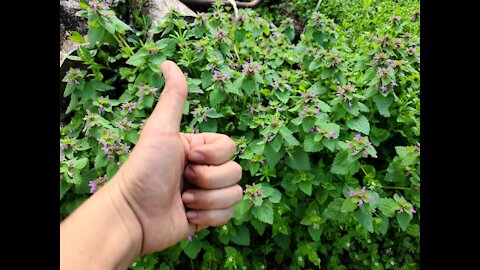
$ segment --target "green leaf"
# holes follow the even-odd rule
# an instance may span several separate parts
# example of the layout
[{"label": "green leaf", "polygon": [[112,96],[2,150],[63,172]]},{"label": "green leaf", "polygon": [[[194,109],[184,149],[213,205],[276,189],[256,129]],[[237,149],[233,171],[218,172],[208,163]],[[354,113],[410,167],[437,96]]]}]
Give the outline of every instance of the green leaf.
[{"label": "green leaf", "polygon": [[419,161],[420,152],[416,150],[414,146],[403,147],[401,146],[396,146],[395,149],[397,153],[401,160],[401,165],[405,167],[409,166],[416,165]]},{"label": "green leaf", "polygon": [[345,223],[346,222],[348,218],[347,214],[342,212],[341,210],[344,200],[341,198],[335,198],[327,207],[323,212],[323,216],[327,218],[341,223]]},{"label": "green leaf", "polygon": [[314,133],[310,133],[305,136],[304,145],[304,150],[307,152],[317,152],[321,151],[324,147],[322,141],[315,141],[314,139],[315,135]]},{"label": "green leaf", "polygon": [[75,168],[79,169],[79,170],[84,168],[88,163],[88,158],[80,158],[82,159],[78,159],[75,163]]},{"label": "green leaf", "polygon": [[396,218],[399,224],[402,231],[405,231],[407,228],[409,224],[412,217],[411,215],[405,212],[402,212],[397,214]]},{"label": "green leaf", "polygon": [[102,82],[98,80],[95,79],[88,82],[87,83],[88,87],[90,87],[94,89],[96,91],[103,91],[115,89],[115,87]]},{"label": "green leaf", "polygon": [[401,207],[400,206],[397,202],[392,199],[384,198],[379,198],[378,201],[377,207],[382,213],[383,214],[388,217],[392,217],[395,216],[396,211],[400,210]]},{"label": "green leaf", "polygon": [[245,94],[249,96],[250,95],[256,90],[256,84],[255,80],[251,79],[244,79],[242,82],[242,88],[245,92]]},{"label": "green leaf", "polygon": [[269,167],[274,168],[276,168],[275,167],[279,160],[280,161],[283,156],[285,152],[283,151],[279,152],[275,152],[275,151],[273,148],[271,143],[267,143],[265,146],[264,151],[265,156]]},{"label": "green leaf", "polygon": [[301,191],[302,190],[306,195],[310,196],[312,193],[312,182],[310,181],[302,181],[298,184]]},{"label": "green leaf", "polygon": [[259,235],[263,235],[264,232],[267,224],[258,220],[259,219],[253,219],[250,221],[252,226],[256,229]]},{"label": "green leaf", "polygon": [[366,207],[364,206],[363,205],[360,209],[355,212],[355,215],[359,223],[360,224],[364,227],[371,233],[373,233],[373,221],[372,214],[365,211]]},{"label": "green leaf", "polygon": [[311,226],[308,227],[308,232],[310,236],[313,240],[314,241],[319,241],[320,239],[321,233],[322,235],[322,230],[320,229],[313,229],[313,227]]},{"label": "green leaf", "polygon": [[88,62],[92,60],[92,56],[89,49],[85,46],[79,46],[78,51],[79,56],[86,62]]},{"label": "green leaf", "polygon": [[292,135],[293,133],[284,125],[279,129],[280,133],[287,144],[291,146],[295,146],[300,144],[298,140]]},{"label": "green leaf", "polygon": [[69,36],[69,40],[70,40],[77,43],[85,43],[86,41],[84,37],[78,32],[76,31],[72,31],[71,35]]},{"label": "green leaf", "polygon": [[75,109],[78,103],[78,98],[76,94],[74,93],[73,92],[70,98],[70,102],[67,108],[65,113],[67,114],[71,112],[71,111]]},{"label": "green leaf", "polygon": [[213,109],[209,110],[207,113],[206,111],[206,115],[210,118],[218,118],[223,117],[223,114],[217,112]]},{"label": "green leaf", "polygon": [[286,28],[284,32],[287,37],[290,41],[293,41],[295,37],[295,31],[293,27],[288,27],[290,28]]},{"label": "green leaf", "polygon": [[311,170],[311,166],[309,156],[304,150],[300,148],[296,148],[294,153],[293,154],[289,153],[288,158],[287,156],[286,162],[288,166],[294,169],[307,171]]},{"label": "green leaf", "polygon": [[370,130],[370,124],[368,120],[364,115],[360,115],[359,117],[355,119],[351,119],[346,122],[346,124],[350,129],[361,132],[367,135],[369,134]]},{"label": "green leaf", "polygon": [[246,226],[242,225],[241,225],[237,227],[237,234],[230,239],[235,243],[239,245],[248,246],[250,245],[250,232]]},{"label": "green leaf", "polygon": [[264,203],[260,206],[252,208],[252,212],[253,216],[264,223],[273,224],[273,220],[274,216],[273,207],[272,203],[268,201],[264,201]]},{"label": "green leaf", "polygon": [[345,199],[341,207],[341,212],[345,213],[352,212],[357,208],[357,203],[353,201],[353,197],[350,197]]},{"label": "green leaf", "polygon": [[333,74],[334,73],[334,69],[332,68],[323,68],[322,71],[321,75],[321,79],[325,80],[326,79],[330,78]]},{"label": "green leaf", "polygon": [[282,137],[277,135],[271,143],[272,148],[275,152],[279,152],[280,149],[282,145]]},{"label": "green leaf", "polygon": [[133,55],[127,60],[126,64],[127,64],[138,67],[144,64],[149,54],[148,50],[144,48],[141,48]]},{"label": "green leaf", "polygon": [[281,199],[282,195],[280,191],[278,189],[272,188],[273,189],[273,193],[268,197],[269,201],[273,203],[279,203]]},{"label": "green leaf", "polygon": [[98,27],[93,26],[89,28],[88,33],[88,41],[89,43],[94,45],[101,42],[105,34],[105,29]]},{"label": "green leaf", "polygon": [[339,152],[338,152],[335,157],[333,163],[331,167],[331,172],[335,174],[343,175],[347,175],[348,174],[352,175],[357,172],[360,168],[360,167],[358,163],[355,159],[354,160],[347,150],[343,150]]},{"label": "green leaf", "polygon": [[75,84],[73,83],[67,83],[66,88],[65,88],[63,96],[66,97],[70,95],[76,88]]},{"label": "green leaf", "polygon": [[275,234],[277,235],[274,235],[273,239],[276,244],[284,250],[288,250],[290,245],[291,240],[291,236],[289,235],[279,234]]},{"label": "green leaf", "polygon": [[136,144],[138,140],[140,135],[139,136],[139,132],[138,132],[134,130],[127,133],[126,138],[127,140],[133,144]]},{"label": "green leaf", "polygon": [[235,204],[234,209],[234,217],[237,218],[242,219],[243,215],[244,215],[249,211],[251,207],[251,203],[248,200],[244,199],[239,202],[240,203]]},{"label": "green leaf", "polygon": [[316,60],[313,60],[310,64],[308,68],[309,71],[312,71],[319,68],[321,64],[322,63]]},{"label": "green leaf", "polygon": [[199,253],[201,249],[201,241],[192,237],[193,238],[184,249],[184,252],[189,258],[194,259],[196,258]]},{"label": "green leaf", "polygon": [[218,88],[215,87],[214,90],[210,92],[209,98],[211,106],[215,106],[221,103],[226,97],[226,93]]},{"label": "green leaf", "polygon": [[60,199],[61,201],[63,197],[70,188],[71,186],[72,185],[64,181],[60,181]]},{"label": "green leaf", "polygon": [[376,69],[373,67],[371,67],[367,69],[364,74],[360,80],[360,82],[365,83],[369,82],[375,77],[376,73]]},{"label": "green leaf", "polygon": [[390,113],[389,108],[393,102],[393,97],[389,95],[390,96],[385,97],[382,95],[380,94],[378,94],[374,96],[373,99],[378,109],[379,114],[385,117],[389,117],[390,115]]},{"label": "green leaf", "polygon": [[320,44],[321,45],[323,45],[324,41],[326,37],[325,33],[324,33],[320,31],[314,31],[312,34],[312,36],[316,42]]},{"label": "green leaf", "polygon": [[391,164],[387,167],[387,172],[385,176],[384,180],[388,182],[403,182],[407,180],[405,173],[401,164],[401,160],[397,157],[395,157]]}]

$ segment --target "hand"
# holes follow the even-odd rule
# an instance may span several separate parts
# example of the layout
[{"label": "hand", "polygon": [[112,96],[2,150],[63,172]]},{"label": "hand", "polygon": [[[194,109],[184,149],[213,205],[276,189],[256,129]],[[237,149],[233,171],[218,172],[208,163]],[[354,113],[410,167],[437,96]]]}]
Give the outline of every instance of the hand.
[{"label": "hand", "polygon": [[[187,93],[187,84],[182,72],[174,62],[166,61],[162,66],[165,82],[165,88],[152,114],[146,122],[136,145],[128,159],[111,182],[116,184],[137,217],[143,231],[142,255],[169,247],[201,228],[224,225],[233,215],[232,206],[242,198],[242,188],[236,184],[241,178],[242,168],[235,162],[230,160],[236,149],[236,145],[228,136],[214,133],[190,134],[179,134],[179,127]],[[183,188],[192,184],[196,186],[189,187],[182,195]]]}]

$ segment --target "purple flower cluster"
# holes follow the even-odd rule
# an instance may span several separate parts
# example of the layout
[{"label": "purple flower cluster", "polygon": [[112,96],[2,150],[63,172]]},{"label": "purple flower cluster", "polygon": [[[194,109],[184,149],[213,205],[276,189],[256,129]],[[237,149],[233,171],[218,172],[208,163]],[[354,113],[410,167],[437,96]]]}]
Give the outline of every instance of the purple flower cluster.
[{"label": "purple flower cluster", "polygon": [[263,197],[263,189],[259,188],[261,187],[257,185],[253,182],[251,186],[247,184],[245,185],[246,189],[242,192],[246,195],[244,196],[248,196],[248,201],[250,202],[256,207],[260,206],[263,202],[264,198]]},{"label": "purple flower cluster", "polygon": [[130,146],[123,143],[122,143],[121,139],[116,136],[112,131],[108,131],[104,129],[106,133],[102,138],[98,138],[97,141],[104,146],[101,149],[105,155],[107,155],[109,159],[113,159],[115,155],[119,155],[123,153],[127,153],[131,152],[130,147]]},{"label": "purple flower cluster", "polygon": [[131,103],[127,100],[120,106],[121,110],[121,113],[122,115],[127,113],[132,113],[133,111],[134,108],[135,110],[138,106],[138,103],[136,102]]},{"label": "purple flower cluster", "polygon": [[67,83],[73,83],[77,85],[79,85],[80,84],[79,79],[81,79],[83,77],[80,69],[78,68],[72,69],[74,68],[70,68],[70,70],[66,72],[66,75]]},{"label": "purple flower cluster", "polygon": [[372,145],[370,141],[369,141],[367,137],[363,137],[359,134],[356,134],[353,139],[354,140],[347,142],[347,146],[354,149],[353,153],[352,151],[352,156],[355,156],[361,152],[362,152],[362,157],[366,158],[370,154],[366,148]]},{"label": "purple flower cluster", "polygon": [[200,104],[198,104],[197,108],[194,109],[192,115],[195,117],[203,116],[197,121],[200,122],[200,123],[207,120],[207,115],[205,114],[209,111],[209,107],[202,107],[202,105]]},{"label": "purple flower cluster", "polygon": [[244,62],[242,72],[244,74],[257,74],[260,67],[261,66],[257,63],[254,63],[252,57],[250,57],[250,62]]},{"label": "purple flower cluster", "polygon": [[129,120],[125,117],[120,121],[115,122],[115,124],[120,130],[124,131],[126,127],[130,127],[132,126],[132,122],[128,121]]},{"label": "purple flower cluster", "polygon": [[225,80],[229,80],[231,78],[230,74],[226,71],[227,72],[222,72],[216,69],[214,69],[213,72],[212,79],[214,82],[219,81],[225,82]]},{"label": "purple flower cluster", "polygon": [[187,240],[191,242],[193,239],[194,238],[198,238],[198,235],[196,233],[192,233],[194,234],[188,236],[187,238],[189,239]]},{"label": "purple flower cluster", "polygon": [[145,96],[152,95],[156,96],[156,94],[159,89],[160,88],[156,88],[146,85],[142,85],[138,86],[138,92],[135,94],[140,97],[138,98],[141,99]]},{"label": "purple flower cluster", "polygon": [[374,200],[374,197],[368,194],[368,192],[366,192],[366,188],[367,187],[363,186],[360,191],[358,191],[350,190],[348,194],[351,197],[356,196],[359,198],[358,205],[358,206],[362,206],[366,201],[370,201]]},{"label": "purple flower cluster", "polygon": [[354,85],[351,85],[350,81],[348,84],[342,87],[341,86],[337,86],[337,90],[340,92],[335,95],[338,97],[342,97],[344,102],[348,101],[349,103],[349,108],[352,108],[353,106],[353,102],[352,104],[353,97],[350,96],[350,93],[354,93],[356,90]]},{"label": "purple flower cluster", "polygon": [[100,9],[105,10],[109,9],[109,3],[105,2],[100,2],[96,0],[91,0],[87,3],[93,8],[93,12],[96,13],[97,13],[97,9]]},{"label": "purple flower cluster", "polygon": [[220,28],[215,31],[215,35],[217,39],[218,39],[220,43],[225,43],[228,39],[228,34],[226,30]]},{"label": "purple flower cluster", "polygon": [[96,179],[92,181],[89,181],[90,193],[95,193],[100,187],[104,185],[107,180],[107,175],[106,173],[103,177],[101,176]]}]

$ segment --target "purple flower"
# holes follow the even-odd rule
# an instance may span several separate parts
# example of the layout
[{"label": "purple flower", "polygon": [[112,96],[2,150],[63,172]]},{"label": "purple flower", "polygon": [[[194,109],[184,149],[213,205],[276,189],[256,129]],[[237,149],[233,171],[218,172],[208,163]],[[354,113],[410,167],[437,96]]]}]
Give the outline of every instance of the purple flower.
[{"label": "purple flower", "polygon": [[264,160],[260,160],[260,162],[263,166],[264,164]]},{"label": "purple flower", "polygon": [[364,185],[361,190],[363,193],[365,192],[366,188]]},{"label": "purple flower", "polygon": [[192,239],[192,235],[189,235],[188,237],[188,241],[190,241],[191,243]]},{"label": "purple flower", "polygon": [[368,196],[368,200],[371,200],[369,201],[374,200],[374,197],[372,196]]},{"label": "purple flower", "polygon": [[416,213],[416,212],[417,211],[412,208],[410,212],[413,214]]},{"label": "purple flower", "polygon": [[350,100],[349,102],[349,108],[351,109],[353,106],[352,102]]},{"label": "purple flower", "polygon": [[313,127],[312,125],[311,132],[318,132],[319,130],[319,128],[318,127],[314,125]]},{"label": "purple flower", "polygon": [[364,202],[362,202],[364,201],[360,199],[358,203],[358,206],[362,206]]},{"label": "purple flower", "polygon": [[285,88],[290,89],[291,89],[291,86],[287,84],[284,84]]},{"label": "purple flower", "polygon": [[369,141],[367,141],[366,144],[367,146],[371,146],[373,144]]},{"label": "purple flower", "polygon": [[306,111],[308,110],[308,106],[303,106],[303,110]]},{"label": "purple flower", "polygon": [[90,190],[90,194],[91,192],[92,194],[96,192],[97,190],[97,185],[96,181],[89,181]]},{"label": "purple flower", "polygon": [[360,134],[356,134],[353,139],[357,141],[361,138],[361,135]]},{"label": "purple flower", "polygon": [[257,192],[260,194],[264,193],[263,192],[263,189],[261,189]]},{"label": "purple flower", "polygon": [[400,213],[404,212],[404,209],[402,208],[397,212]]},{"label": "purple flower", "polygon": [[319,108],[316,108],[314,111],[315,114],[318,114],[320,110]]},{"label": "purple flower", "polygon": [[108,9],[109,7],[109,3],[105,2],[101,2],[99,6],[100,6],[101,9]]},{"label": "purple flower", "polygon": [[251,202],[252,202],[253,198],[251,196],[247,199]]},{"label": "purple flower", "polygon": [[330,138],[334,138],[334,137],[336,133],[335,131],[331,131],[331,133],[330,131],[328,135],[329,137]]},{"label": "purple flower", "polygon": [[69,177],[73,178],[74,177],[74,173],[68,172]]},{"label": "purple flower", "polygon": [[349,196],[351,196],[351,197],[356,195],[356,192],[352,190],[350,191],[349,192]]},{"label": "purple flower", "polygon": [[384,74],[382,68],[378,67],[378,68],[377,72],[379,77],[382,77]]},{"label": "purple flower", "polygon": [[381,88],[384,94],[387,90],[387,89],[386,85],[382,84]]}]

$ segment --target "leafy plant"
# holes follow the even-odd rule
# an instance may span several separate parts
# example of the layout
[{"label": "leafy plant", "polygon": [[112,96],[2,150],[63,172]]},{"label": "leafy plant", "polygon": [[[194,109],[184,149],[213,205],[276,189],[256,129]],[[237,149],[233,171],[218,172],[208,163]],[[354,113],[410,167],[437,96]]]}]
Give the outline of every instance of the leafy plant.
[{"label": "leafy plant", "polygon": [[419,52],[418,1],[378,1],[377,13],[372,13],[359,4],[354,5],[357,12],[347,12],[352,1],[327,1],[322,4],[323,10],[334,12],[335,21],[323,12],[313,13],[298,41],[295,45],[292,19],[284,19],[278,27],[251,9],[242,9],[237,19],[227,6],[216,3],[209,13],[200,13],[190,24],[173,11],[154,27],[150,29],[151,20],[138,15],[128,24],[119,19],[116,12],[103,2],[81,2],[82,9],[77,15],[87,17],[89,22],[88,45],[80,46],[77,55],[69,58],[84,64],[67,72],[64,96],[69,99],[68,122],[60,128],[60,194],[62,219],[113,176],[136,143],[145,120],[151,112],[164,84],[159,66],[166,58],[177,62],[187,76],[189,95],[181,124],[182,132],[218,132],[228,134],[240,145],[234,158],[244,169],[241,185],[245,187],[243,200],[236,205],[234,218],[222,227],[205,229],[164,251],[142,257],[132,264],[131,269],[168,269],[188,267],[202,269],[246,269],[281,268],[298,269],[324,267],[331,269],[417,269],[419,260],[420,187]]}]

